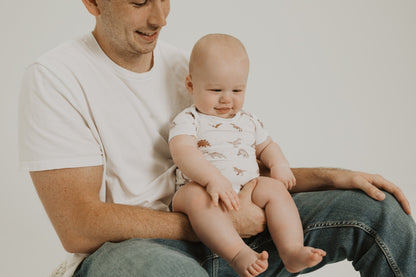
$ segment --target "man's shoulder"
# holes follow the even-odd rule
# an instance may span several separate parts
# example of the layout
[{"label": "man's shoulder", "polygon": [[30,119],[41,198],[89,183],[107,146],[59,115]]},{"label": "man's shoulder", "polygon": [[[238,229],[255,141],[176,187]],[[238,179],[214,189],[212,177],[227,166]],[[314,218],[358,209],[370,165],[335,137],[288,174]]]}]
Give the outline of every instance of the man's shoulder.
[{"label": "man's shoulder", "polygon": [[163,54],[173,54],[179,56],[183,57],[181,58],[186,58],[188,57],[188,53],[182,49],[179,48],[163,40],[159,40],[158,42],[158,46]]},{"label": "man's shoulder", "polygon": [[88,48],[92,43],[91,39],[92,35],[88,34],[62,43],[57,46],[46,52],[36,59],[33,64],[38,64],[42,65],[46,67],[52,67],[60,65],[64,66],[68,66],[72,64],[77,64],[81,61],[85,61],[85,58],[88,54]]},{"label": "man's shoulder", "polygon": [[173,65],[188,66],[188,64],[189,56],[187,52],[173,45],[162,40],[158,40],[158,50],[161,57],[165,62],[170,64]]}]

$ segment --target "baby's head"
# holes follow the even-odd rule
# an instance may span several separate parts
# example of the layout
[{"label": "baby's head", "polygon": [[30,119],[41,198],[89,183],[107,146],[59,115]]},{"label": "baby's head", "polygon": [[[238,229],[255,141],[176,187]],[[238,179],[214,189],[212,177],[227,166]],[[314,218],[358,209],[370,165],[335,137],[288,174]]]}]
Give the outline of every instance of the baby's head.
[{"label": "baby's head", "polygon": [[244,97],[249,69],[249,59],[243,44],[237,39],[229,35],[221,34],[210,34],[201,38],[195,45],[191,54],[189,68],[189,74],[186,79],[186,87],[188,91],[193,97],[195,106],[199,112],[224,118],[231,118],[241,109],[244,103]]}]

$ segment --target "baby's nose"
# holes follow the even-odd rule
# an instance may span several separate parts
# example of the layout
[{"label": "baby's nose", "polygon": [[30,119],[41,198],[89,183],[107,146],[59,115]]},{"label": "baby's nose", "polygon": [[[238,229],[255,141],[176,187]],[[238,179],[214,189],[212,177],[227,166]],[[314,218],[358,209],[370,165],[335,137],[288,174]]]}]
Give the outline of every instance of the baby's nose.
[{"label": "baby's nose", "polygon": [[231,96],[230,94],[226,92],[227,93],[223,93],[220,98],[220,102],[223,103],[229,103],[231,100]]}]

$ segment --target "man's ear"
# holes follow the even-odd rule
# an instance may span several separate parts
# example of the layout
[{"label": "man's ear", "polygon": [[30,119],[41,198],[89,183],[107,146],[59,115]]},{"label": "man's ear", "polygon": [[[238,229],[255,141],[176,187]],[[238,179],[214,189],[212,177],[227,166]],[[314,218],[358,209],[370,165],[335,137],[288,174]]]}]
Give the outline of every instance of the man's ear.
[{"label": "man's ear", "polygon": [[98,16],[100,13],[100,9],[99,11],[97,0],[82,0],[83,3],[89,12],[94,16]]},{"label": "man's ear", "polygon": [[193,93],[193,87],[192,78],[190,74],[186,76],[185,85],[186,88],[188,92],[192,95]]}]

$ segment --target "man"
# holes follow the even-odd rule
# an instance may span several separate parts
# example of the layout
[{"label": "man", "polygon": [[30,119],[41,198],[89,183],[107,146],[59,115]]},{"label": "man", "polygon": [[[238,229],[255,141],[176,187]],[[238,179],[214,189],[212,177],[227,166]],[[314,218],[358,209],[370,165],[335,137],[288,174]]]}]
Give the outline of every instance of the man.
[{"label": "man", "polygon": [[[92,34],[60,46],[41,57],[29,67],[25,75],[20,106],[21,114],[21,162],[29,171],[40,198],[64,247],[68,252],[91,254],[79,264],[84,256],[76,255],[65,264],[65,276],[71,276],[76,269],[75,276],[203,276],[212,275],[227,276],[235,274],[227,264],[199,243],[186,217],[179,213],[167,212],[174,190],[174,166],[170,158],[167,142],[168,126],[173,116],[190,103],[183,84],[187,71],[187,57],[171,46],[157,41],[169,11],[169,0],[82,0],[88,11],[96,17],[96,26]],[[365,276],[410,276],[415,273],[416,245],[416,227],[410,216],[406,215],[391,195],[380,190],[384,190],[394,195],[406,213],[410,213],[410,206],[400,189],[380,176],[334,169],[293,169],[298,184],[291,192],[316,191],[295,194],[294,198],[301,216],[305,233],[305,243],[324,249],[329,254],[321,265],[346,259],[354,260],[354,266]],[[250,197],[255,182],[246,185],[240,194],[241,210],[231,214],[236,229],[256,251],[267,250],[270,254],[269,269],[264,276],[286,275],[282,263],[265,228],[263,212],[252,203]],[[356,191],[321,191],[334,188],[343,189],[360,189],[379,202]],[[395,228],[400,229],[400,234],[395,233]]]}]

